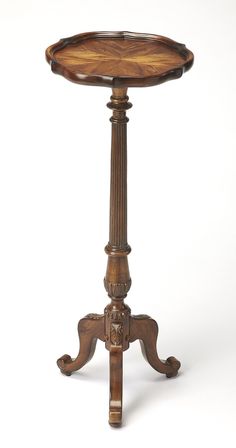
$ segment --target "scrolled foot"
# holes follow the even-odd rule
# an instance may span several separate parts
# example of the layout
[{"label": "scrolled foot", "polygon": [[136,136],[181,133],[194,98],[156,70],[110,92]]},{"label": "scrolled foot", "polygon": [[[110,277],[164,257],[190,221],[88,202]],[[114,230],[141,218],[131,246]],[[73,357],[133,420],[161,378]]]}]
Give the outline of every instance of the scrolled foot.
[{"label": "scrolled foot", "polygon": [[116,410],[114,411],[110,410],[109,413],[109,423],[111,427],[117,428],[121,427],[122,423],[122,412],[116,411]]},{"label": "scrolled foot", "polygon": [[166,374],[167,378],[171,378],[177,376],[178,372],[179,368],[180,370],[181,365],[180,361],[179,361],[173,356],[172,356],[168,358],[167,357],[166,364],[171,367],[171,372],[167,373]]},{"label": "scrolled foot", "polygon": [[160,373],[166,374],[168,378],[174,377],[176,376],[181,365],[179,361],[175,357],[171,356],[165,361],[160,359],[157,352],[156,345],[158,334],[158,326],[156,322],[147,315],[142,315],[138,316],[131,316],[130,335],[130,343],[138,339],[139,339],[142,351],[144,357],[151,366]]},{"label": "scrolled foot", "polygon": [[57,360],[57,364],[62,373],[68,376],[70,376],[72,372],[69,370],[68,372],[66,367],[69,363],[70,365],[73,361],[70,355],[66,354]]},{"label": "scrolled foot", "polygon": [[70,376],[72,372],[78,370],[84,366],[88,361],[92,359],[95,351],[97,340],[98,338],[105,342],[104,327],[104,315],[93,314],[89,314],[84,318],[79,321],[78,327],[78,331],[80,343],[80,348],[78,356],[73,360],[70,355],[64,355],[57,360],[57,364],[62,373],[68,376]]}]

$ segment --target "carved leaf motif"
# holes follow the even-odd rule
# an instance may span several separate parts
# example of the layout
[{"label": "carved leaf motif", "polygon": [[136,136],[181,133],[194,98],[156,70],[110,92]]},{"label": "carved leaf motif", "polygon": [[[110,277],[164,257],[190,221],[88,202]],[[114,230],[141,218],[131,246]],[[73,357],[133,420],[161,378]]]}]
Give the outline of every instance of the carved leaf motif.
[{"label": "carved leaf motif", "polygon": [[105,278],[104,281],[104,285],[107,292],[110,297],[125,297],[128,292],[131,286],[131,279],[130,279],[125,283],[114,283],[108,282]]},{"label": "carved leaf motif", "polygon": [[122,344],[122,339],[123,331],[122,324],[118,323],[112,323],[111,326],[111,330],[110,339],[112,344],[117,346]]}]

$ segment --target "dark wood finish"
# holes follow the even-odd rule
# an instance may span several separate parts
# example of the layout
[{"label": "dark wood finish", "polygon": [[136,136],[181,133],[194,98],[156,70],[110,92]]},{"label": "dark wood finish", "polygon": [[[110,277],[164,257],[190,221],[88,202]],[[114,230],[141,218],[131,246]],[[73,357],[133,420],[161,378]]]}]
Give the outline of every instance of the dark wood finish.
[{"label": "dark wood finish", "polygon": [[109,242],[105,249],[108,256],[108,261],[106,275],[104,280],[104,284],[109,296],[116,302],[125,298],[130,288],[131,284],[127,256],[130,253],[131,249],[127,242],[127,128],[128,119],[126,116],[126,110],[133,106],[128,102],[127,89],[113,89],[113,94],[107,106],[114,111],[111,118],[112,126],[111,163],[110,200],[110,227]]},{"label": "dark wood finish", "polygon": [[121,425],[122,417],[122,399],[123,377],[123,353],[121,345],[116,347],[111,347],[110,352],[110,386],[109,409],[109,424],[114,427],[118,427]]},{"label": "dark wood finish", "polygon": [[46,54],[53,71],[79,83],[113,86],[111,99],[107,106],[113,111],[111,119],[112,127],[111,152],[110,209],[109,240],[105,250],[108,256],[107,267],[104,283],[105,288],[111,301],[105,309],[103,315],[91,314],[80,320],[78,327],[80,342],[80,349],[77,358],[73,359],[68,355],[62,356],[57,362],[62,373],[68,375],[84,366],[92,357],[95,350],[97,339],[104,341],[106,349],[110,352],[110,385],[109,424],[116,427],[121,426],[122,416],[123,351],[128,349],[130,343],[139,339],[144,357],[154,369],[170,378],[176,376],[180,367],[180,363],[173,355],[163,362],[158,356],[156,346],[158,331],[157,323],[147,315],[132,316],[129,308],[124,302],[131,285],[131,281],[128,263],[128,256],[131,250],[127,238],[127,125],[128,119],[125,112],[132,106],[127,95],[127,87],[136,85],[145,86],[155,84],[181,76],[184,70],[190,68],[193,62],[193,54],[183,46],[165,37],[124,32],[118,33],[86,33],[62,40],[48,48]]},{"label": "dark wood finish", "polygon": [[138,339],[140,340],[141,349],[144,357],[149,364],[156,370],[160,373],[166,374],[168,378],[176,376],[181,365],[179,361],[175,357],[171,356],[165,361],[160,360],[157,353],[156,346],[157,339],[158,335],[158,326],[156,322],[147,315],[139,315],[135,316],[131,316],[130,325],[130,342],[133,342]]},{"label": "dark wood finish", "polygon": [[94,314],[88,314],[85,318],[81,319],[78,324],[78,331],[80,342],[80,348],[78,356],[74,359],[71,358],[70,355],[64,355],[57,360],[57,364],[61,371],[63,373],[69,376],[74,371],[78,370],[91,360],[94,354],[96,346],[97,340],[98,339],[105,341],[104,330],[104,315]]},{"label": "dark wood finish", "polygon": [[131,286],[131,280],[129,271],[127,255],[130,253],[131,249],[127,241],[127,123],[126,110],[133,106],[128,101],[127,88],[114,89],[108,107],[113,110],[113,114],[111,118],[112,128],[111,161],[110,202],[110,225],[109,242],[105,249],[108,256],[108,261],[106,275],[104,280],[104,284],[109,297],[111,298],[111,304],[107,306],[105,310],[106,320],[106,347],[110,352],[110,398],[109,423],[113,426],[120,426],[122,417],[122,351],[129,347],[129,332],[130,310],[128,306],[124,304],[124,300]]},{"label": "dark wood finish", "polygon": [[50,46],[46,51],[46,59],[51,65],[52,71],[62,75],[71,81],[81,84],[106,86],[111,87],[142,87],[156,85],[169,80],[181,77],[185,70],[190,69],[193,63],[193,54],[183,45],[163,36],[149,34],[126,32],[94,32],[78,34],[69,38],[62,39],[55,44]]}]

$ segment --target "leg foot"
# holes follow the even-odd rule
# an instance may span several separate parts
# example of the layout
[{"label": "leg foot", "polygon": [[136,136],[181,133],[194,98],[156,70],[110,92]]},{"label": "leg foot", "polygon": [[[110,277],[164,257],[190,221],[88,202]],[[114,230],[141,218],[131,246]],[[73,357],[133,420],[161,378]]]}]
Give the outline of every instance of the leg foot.
[{"label": "leg foot", "polygon": [[165,361],[160,360],[157,353],[156,345],[158,333],[158,326],[156,322],[147,315],[140,315],[136,316],[131,316],[130,327],[130,343],[138,339],[140,340],[141,347],[144,357],[151,366],[156,370],[161,373],[165,374],[168,378],[176,376],[181,365],[179,361],[175,357],[171,356]]},{"label": "leg foot", "polygon": [[64,355],[57,360],[57,364],[63,374],[70,376],[72,372],[78,370],[91,360],[94,354],[96,346],[97,340],[98,338],[105,342],[104,329],[104,315],[93,314],[89,314],[79,321],[78,327],[78,331],[80,343],[80,348],[78,356],[73,360],[70,355]]},{"label": "leg foot", "polygon": [[114,348],[112,347],[110,351],[110,391],[109,414],[109,424],[113,427],[120,427],[122,420],[122,394],[123,372],[123,353],[121,347]]}]

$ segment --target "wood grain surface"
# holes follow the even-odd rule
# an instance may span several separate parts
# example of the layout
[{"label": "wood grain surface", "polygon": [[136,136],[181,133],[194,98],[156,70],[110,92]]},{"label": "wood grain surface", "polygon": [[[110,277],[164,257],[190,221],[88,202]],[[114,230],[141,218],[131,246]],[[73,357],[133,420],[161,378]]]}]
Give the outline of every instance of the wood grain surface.
[{"label": "wood grain surface", "polygon": [[91,84],[107,86],[124,86],[128,87],[135,86],[145,86],[158,84],[167,80],[180,77],[193,63],[193,54],[183,45],[164,37],[155,35],[123,32],[115,33],[99,32],[101,33],[89,33],[81,34],[64,39],[46,49],[46,58],[51,64],[53,72],[63,75],[68,79],[75,82],[85,84]]}]

